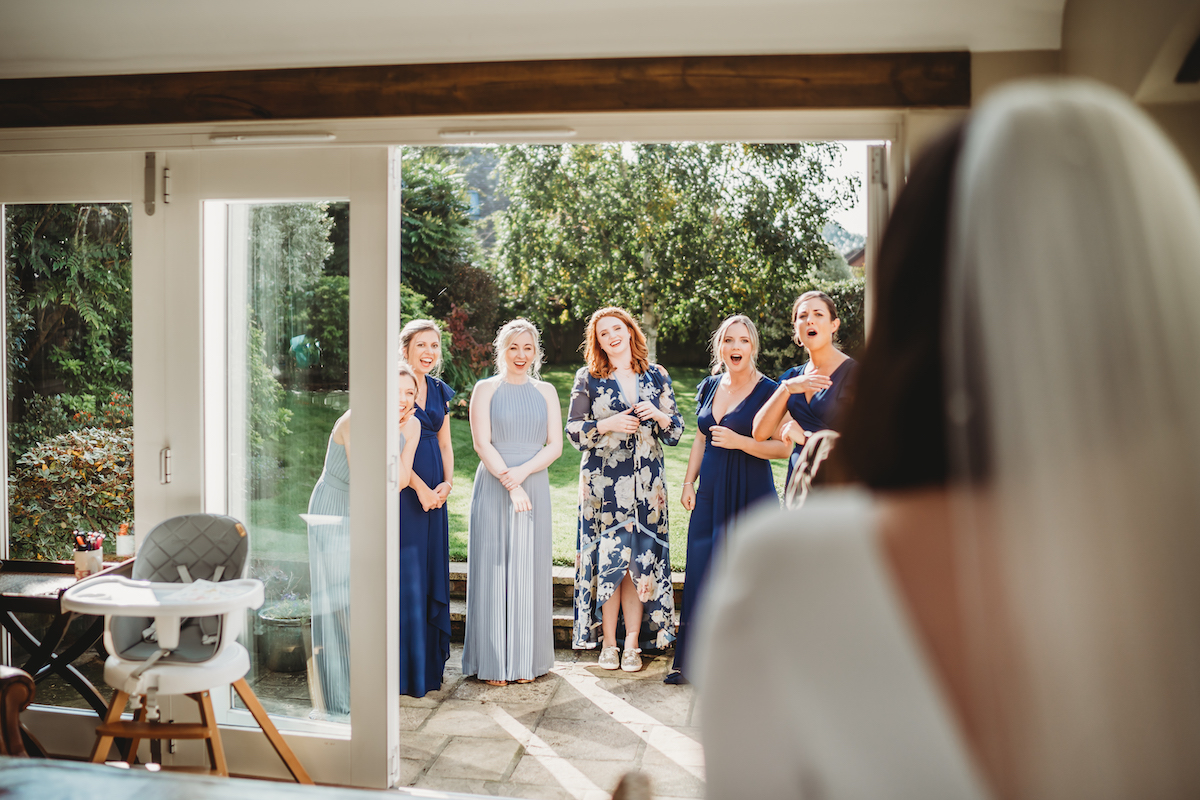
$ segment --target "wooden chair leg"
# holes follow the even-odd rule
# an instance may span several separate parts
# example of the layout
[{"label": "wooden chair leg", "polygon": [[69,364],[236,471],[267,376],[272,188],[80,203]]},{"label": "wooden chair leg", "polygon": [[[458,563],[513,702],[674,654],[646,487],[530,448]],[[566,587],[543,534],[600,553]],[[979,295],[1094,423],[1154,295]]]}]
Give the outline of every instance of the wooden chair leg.
[{"label": "wooden chair leg", "polygon": [[229,775],[217,722],[209,691],[205,691],[200,693],[187,695],[197,701],[200,707],[201,722],[208,728],[208,734],[205,740],[211,766],[218,775],[229,778]]},{"label": "wooden chair leg", "polygon": [[[129,695],[117,689],[102,721],[105,725],[118,721],[129,699]],[[110,735],[98,735],[96,743],[90,757],[91,763],[102,763],[107,759],[114,737]]]},{"label": "wooden chair leg", "polygon": [[[137,759],[137,753],[140,743],[140,738],[134,736],[130,741],[128,754],[125,761],[132,766]],[[135,710],[133,721],[136,723],[144,721],[146,713],[146,709],[144,705]]]},{"label": "wooden chair leg", "polygon": [[310,785],[314,783],[307,773],[270,719],[266,711],[244,678],[240,678],[232,684],[235,689],[260,726],[277,753],[297,783]]}]

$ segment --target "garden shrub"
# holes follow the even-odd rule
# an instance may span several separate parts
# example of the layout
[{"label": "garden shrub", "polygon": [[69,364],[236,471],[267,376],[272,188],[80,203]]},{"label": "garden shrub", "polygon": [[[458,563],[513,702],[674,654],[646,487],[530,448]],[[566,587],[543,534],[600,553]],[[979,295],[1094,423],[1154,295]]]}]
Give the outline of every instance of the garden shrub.
[{"label": "garden shrub", "polygon": [[457,391],[449,403],[452,417],[468,419],[470,398],[476,381],[491,373],[493,362],[493,349],[490,343],[490,337],[481,342],[476,337],[476,331],[467,325],[469,316],[465,308],[452,304],[450,315],[444,324],[443,339],[444,362],[442,379]]},{"label": "garden shrub", "polygon": [[104,428],[90,427],[64,433],[39,443],[21,456],[9,481],[10,513],[10,554],[17,559],[66,559],[72,557],[73,547],[70,532],[75,529],[100,531],[106,534],[106,550],[112,551],[119,523],[131,521],[133,513],[133,436],[131,427]]}]

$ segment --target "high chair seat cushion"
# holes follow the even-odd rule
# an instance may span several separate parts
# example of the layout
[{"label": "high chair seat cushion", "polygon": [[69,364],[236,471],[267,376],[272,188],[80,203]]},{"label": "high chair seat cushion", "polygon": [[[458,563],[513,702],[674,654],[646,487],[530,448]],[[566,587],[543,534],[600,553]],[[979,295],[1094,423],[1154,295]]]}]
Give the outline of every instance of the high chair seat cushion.
[{"label": "high chair seat cushion", "polygon": [[[186,624],[180,627],[179,646],[161,659],[157,663],[199,663],[211,659],[217,651],[219,644],[218,640],[206,645],[203,640],[204,633],[199,624]],[[153,641],[145,641],[139,638],[135,643],[115,654],[126,660],[145,661],[159,651],[159,645]],[[125,620],[113,619],[113,625]],[[146,620],[144,624],[148,624],[154,620]],[[116,640],[116,633],[112,638]]]},{"label": "high chair seat cushion", "polygon": [[215,658],[193,666],[176,662],[161,666],[152,666],[136,678],[131,678],[131,674],[145,663],[140,661],[129,661],[113,655],[105,661],[104,678],[106,683],[131,695],[144,695],[153,686],[159,694],[174,695],[191,694],[230,684],[246,675],[251,667],[247,650],[239,643],[234,642],[227,645],[225,650]]}]

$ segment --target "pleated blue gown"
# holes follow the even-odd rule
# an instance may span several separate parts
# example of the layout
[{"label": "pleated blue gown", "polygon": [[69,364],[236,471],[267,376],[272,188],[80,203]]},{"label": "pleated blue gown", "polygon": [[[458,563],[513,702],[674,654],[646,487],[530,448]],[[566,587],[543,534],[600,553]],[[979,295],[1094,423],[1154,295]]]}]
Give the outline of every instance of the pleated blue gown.
[{"label": "pleated blue gown", "polygon": [[[529,680],[548,673],[554,663],[552,605],[552,535],[549,482],[546,469],[530,475],[522,485],[532,503],[532,511],[515,513],[509,493],[481,462],[477,469],[470,506],[467,611],[462,667],[463,674],[485,680]],[[520,384],[499,383],[490,401],[491,442],[509,467],[521,465],[537,455],[547,440],[547,409],[545,399],[531,381]]]},{"label": "pleated blue gown", "polygon": [[[400,693],[418,697],[440,688],[450,649],[448,511],[446,507],[424,511],[414,489],[405,487],[400,495]],[[414,412],[421,424],[421,437],[414,457],[413,470],[431,489],[444,480],[444,467],[437,435],[443,423],[454,390],[438,379],[425,375],[427,390],[425,409],[418,404]]]},{"label": "pleated blue gown", "polygon": [[[769,461],[738,450],[716,447],[707,439],[700,469],[696,503],[689,520],[684,598],[676,640],[673,668],[686,674],[689,637],[691,622],[704,594],[713,554],[721,547],[729,528],[746,509],[766,497],[777,498]],[[742,402],[726,412],[719,422],[714,419],[712,405],[721,375],[707,377],[697,389],[697,419],[699,431],[708,437],[712,427],[718,424],[746,436],[751,436],[754,416],[770,398],[779,384],[764,376]]]},{"label": "pleated blue gown", "polygon": [[330,437],[323,471],[310,496],[308,514],[329,517],[328,521],[308,524],[310,582],[311,588],[313,660],[319,684],[310,688],[314,708],[332,715],[348,715],[350,710],[350,675],[349,658],[350,610],[349,593],[350,573],[349,468],[345,448]]}]

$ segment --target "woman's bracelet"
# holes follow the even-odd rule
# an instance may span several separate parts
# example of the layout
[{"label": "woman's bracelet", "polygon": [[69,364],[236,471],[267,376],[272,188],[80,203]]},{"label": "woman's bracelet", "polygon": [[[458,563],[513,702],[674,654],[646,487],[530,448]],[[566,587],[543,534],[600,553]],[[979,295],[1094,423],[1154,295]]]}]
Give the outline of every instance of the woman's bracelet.
[{"label": "woman's bracelet", "polygon": [[682,485],[689,486],[693,486],[694,488],[694,481],[687,481]]}]

